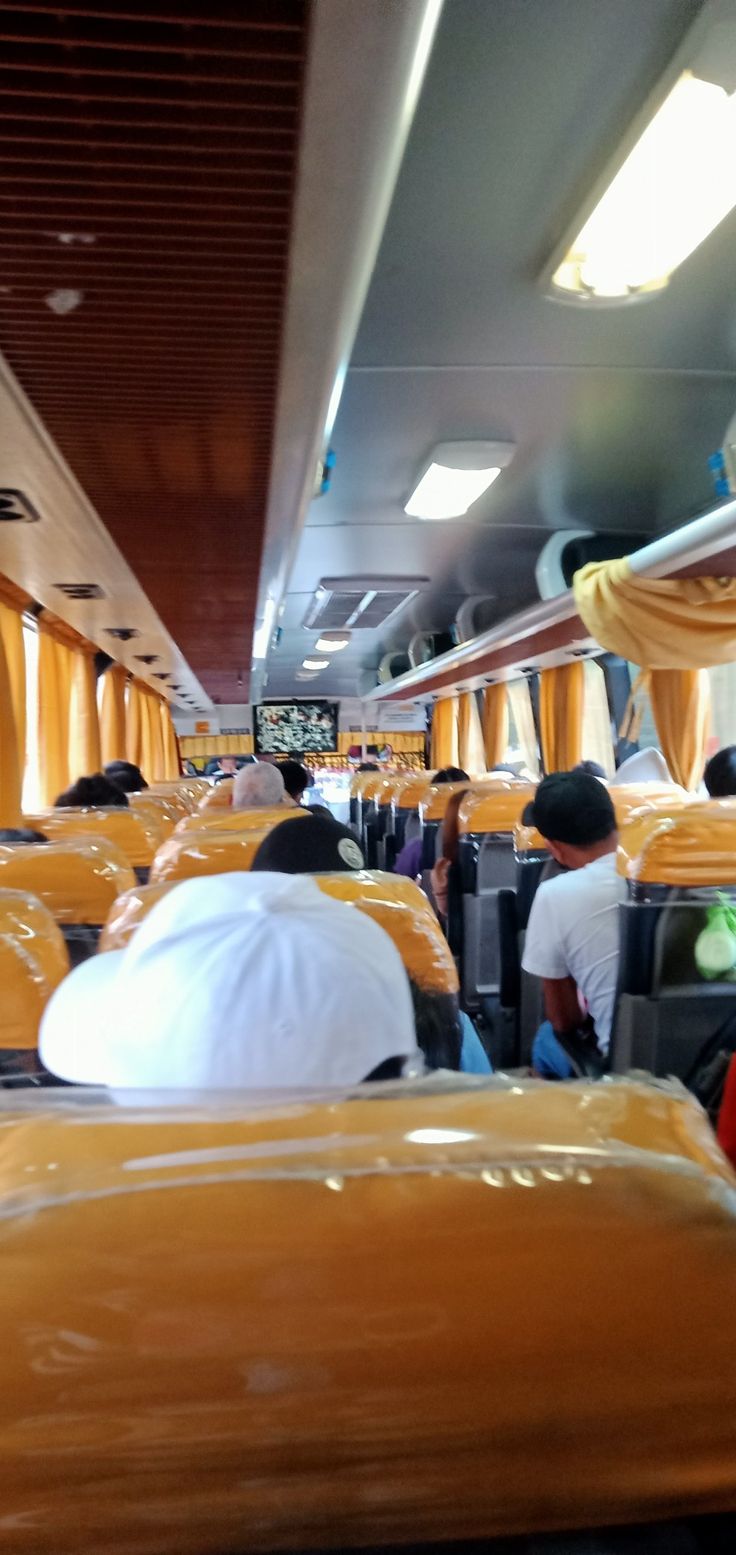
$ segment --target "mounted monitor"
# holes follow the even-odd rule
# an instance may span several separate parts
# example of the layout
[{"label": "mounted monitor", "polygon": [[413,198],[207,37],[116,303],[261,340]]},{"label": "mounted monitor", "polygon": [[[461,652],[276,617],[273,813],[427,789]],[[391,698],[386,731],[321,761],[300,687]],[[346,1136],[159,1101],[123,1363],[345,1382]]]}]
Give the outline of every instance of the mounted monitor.
[{"label": "mounted monitor", "polygon": [[316,753],[335,752],[337,748],[338,716],[337,703],[321,701],[262,702],[254,707],[254,743],[256,753],[262,755],[286,755],[290,753]]}]

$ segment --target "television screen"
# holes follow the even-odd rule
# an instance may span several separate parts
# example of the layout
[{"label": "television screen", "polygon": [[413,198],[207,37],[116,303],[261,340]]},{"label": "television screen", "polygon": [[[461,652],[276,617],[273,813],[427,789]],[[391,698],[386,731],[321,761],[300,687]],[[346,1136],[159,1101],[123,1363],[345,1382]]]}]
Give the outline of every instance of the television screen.
[{"label": "television screen", "polygon": [[286,756],[290,753],[311,753],[334,752],[337,747],[337,704],[324,701],[268,702],[257,705],[254,710],[254,739],[256,754]]}]

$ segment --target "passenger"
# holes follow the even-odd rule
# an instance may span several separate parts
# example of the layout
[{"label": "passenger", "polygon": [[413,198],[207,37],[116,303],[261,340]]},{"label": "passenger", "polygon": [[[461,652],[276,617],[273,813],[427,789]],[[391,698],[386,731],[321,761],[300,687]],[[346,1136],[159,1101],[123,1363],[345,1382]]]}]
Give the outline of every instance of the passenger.
[{"label": "passenger", "polygon": [[37,829],[25,828],[0,828],[0,846],[30,845],[47,843],[49,839]]},{"label": "passenger", "polygon": [[144,791],[149,787],[139,767],[131,762],[120,760],[116,760],[105,765],[103,774],[113,782],[126,793],[132,793]]},{"label": "passenger", "polygon": [[[421,864],[423,849],[422,837],[418,837],[407,842],[397,856],[394,866],[394,872],[412,879],[417,879],[421,873]],[[461,769],[453,767],[449,767],[440,770],[432,779],[432,784],[455,782],[470,782],[469,776]]]},{"label": "passenger", "polygon": [[732,745],[723,748],[714,754],[706,764],[703,779],[709,798],[717,799],[724,798],[736,795],[736,746]]},{"label": "passenger", "polygon": [[128,797],[120,787],[101,772],[82,777],[58,796],[54,802],[54,808],[77,807],[89,808],[100,807],[128,807]]},{"label": "passenger", "polygon": [[274,827],[261,843],[253,858],[250,871],[265,871],[289,874],[316,874],[360,870],[364,868],[364,858],[353,832],[330,816],[317,815],[309,811],[309,821],[294,828],[293,821],[287,820]]},{"label": "passenger", "polygon": [[627,758],[617,769],[614,780],[616,785],[637,784],[649,782],[668,784],[673,781],[665,759],[655,747],[646,747]]},{"label": "passenger", "polygon": [[95,956],[78,967],[62,982],[47,1007],[41,1023],[39,1047],[46,1068],[65,1080],[120,1089],[266,1090],[352,1086],[369,1079],[397,1077],[416,1050],[411,993],[400,955],[384,930],[365,915],[326,896],[312,880],[280,874],[234,873],[185,881],[160,900],[124,949]]},{"label": "passenger", "polygon": [[314,781],[310,773],[302,763],[292,759],[288,759],[279,763],[278,768],[282,776],[287,796],[292,800],[295,805],[301,805],[304,794],[307,789],[314,786]]},{"label": "passenger", "polygon": [[442,824],[440,850],[431,872],[430,880],[432,896],[439,916],[446,926],[448,913],[448,889],[450,869],[457,859],[459,844],[459,809],[468,790],[463,789],[454,793],[449,797]]},{"label": "passenger", "polygon": [[461,782],[470,782],[469,775],[462,769],[453,766],[449,766],[437,772],[432,779],[433,784]]},{"label": "passenger", "polygon": [[274,808],[284,803],[285,793],[284,780],[277,765],[265,762],[258,763],[245,766],[236,773],[233,788],[232,805],[233,809]]},{"label": "passenger", "polygon": [[[523,969],[543,979],[546,1022],[540,1029],[533,1046],[533,1064],[538,1073],[552,1078],[568,1078],[574,1070],[555,1033],[581,1033],[594,1040],[600,1053],[607,1054],[614,1010],[619,948],[618,904],[626,897],[626,883],[616,872],[617,829],[613,804],[607,789],[588,773],[572,772],[551,774],[539,784],[533,805],[533,823],[545,839],[554,859],[569,872],[539,886],[531,909],[522,962]],[[581,996],[587,1006],[588,1022],[580,1006]]]},{"label": "passenger", "polygon": [[575,772],[584,772],[600,780],[606,780],[606,773],[603,767],[596,761],[589,759],[584,759],[575,765],[571,770]]},{"label": "passenger", "polygon": [[219,760],[213,774],[215,784],[223,780],[223,779],[235,776],[238,769],[238,764],[236,756],[223,756]]},{"label": "passenger", "polygon": [[[259,846],[251,866],[251,873],[261,871],[277,871],[283,874],[316,874],[361,870],[364,866],[362,853],[351,831],[331,818],[310,817],[310,821],[296,828],[290,820],[275,827]],[[472,1073],[491,1073],[491,1066],[471,1021],[460,1011],[456,995],[421,989],[410,977],[410,984],[415,1017],[416,1040],[429,1068],[459,1070]]]}]

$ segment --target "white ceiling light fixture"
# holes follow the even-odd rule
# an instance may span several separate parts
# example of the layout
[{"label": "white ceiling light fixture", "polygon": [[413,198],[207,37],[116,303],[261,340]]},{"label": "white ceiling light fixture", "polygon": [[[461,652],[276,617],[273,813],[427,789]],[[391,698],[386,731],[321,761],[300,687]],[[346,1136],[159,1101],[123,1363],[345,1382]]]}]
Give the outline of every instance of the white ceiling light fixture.
[{"label": "white ceiling light fixture", "polygon": [[716,28],[700,65],[682,72],[652,117],[575,238],[554,268],[551,278],[552,295],[592,303],[622,303],[663,291],[676,269],[699,247],[736,205],[736,95],[717,82],[720,58],[732,87],[736,32],[732,17],[730,25]]},{"label": "white ceiling light fixture", "polygon": [[84,299],[83,291],[71,288],[57,288],[46,294],[44,300],[48,308],[58,316],[65,316],[76,310],[82,303]]},{"label": "white ceiling light fixture", "polygon": [[318,672],[309,672],[302,670],[300,670],[295,673],[295,679],[299,681],[310,681],[318,678]]},{"label": "white ceiling light fixture", "polygon": [[326,659],[305,658],[303,662],[303,669],[310,671],[318,672],[328,667],[330,661]]},{"label": "white ceiling light fixture", "polygon": [[317,640],[315,648],[318,653],[332,653],[341,651],[350,645],[351,637],[351,633],[346,633],[335,632],[322,634]]},{"label": "white ceiling light fixture", "polygon": [[406,515],[425,520],[440,520],[463,516],[498,477],[502,469],[510,463],[515,451],[515,444],[507,442],[467,441],[440,444],[433,450],[430,464],[405,506]]}]

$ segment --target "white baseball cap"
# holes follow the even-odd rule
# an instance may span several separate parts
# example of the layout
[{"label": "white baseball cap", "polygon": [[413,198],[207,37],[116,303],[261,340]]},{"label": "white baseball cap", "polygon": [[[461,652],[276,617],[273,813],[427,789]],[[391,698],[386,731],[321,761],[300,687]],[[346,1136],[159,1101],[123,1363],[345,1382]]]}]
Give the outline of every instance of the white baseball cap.
[{"label": "white baseball cap", "polygon": [[123,1089],[251,1089],[344,1087],[357,1084],[388,1059],[408,1057],[416,1052],[413,1008],[407,975],[397,949],[380,926],[353,907],[328,898],[308,876],[231,873],[182,882],[156,905],[124,949],[99,954],[79,966],[62,982],[46,1008],[40,1030],[39,1051],[48,1070],[66,1080]]}]

